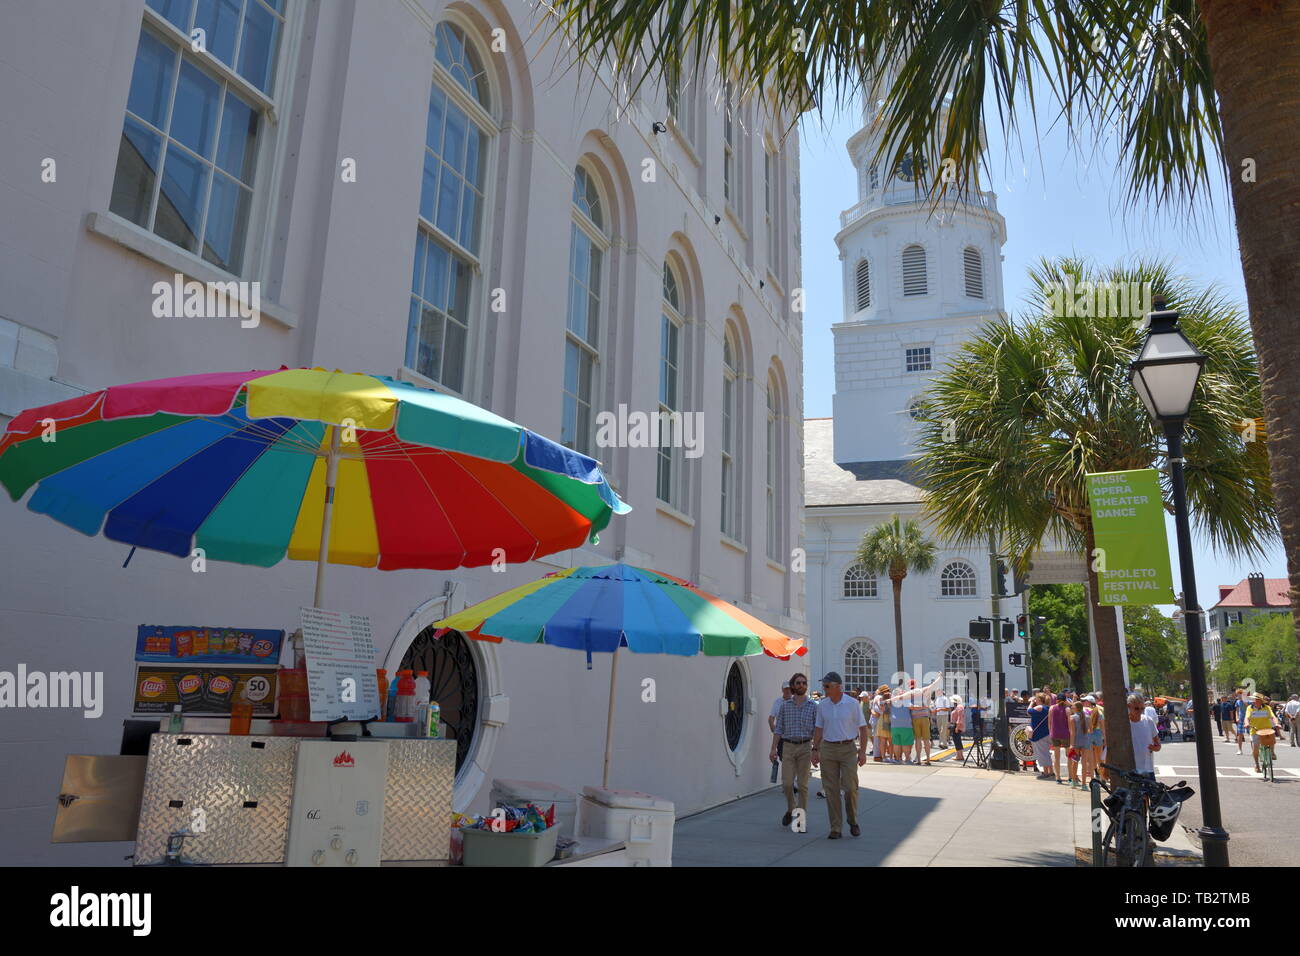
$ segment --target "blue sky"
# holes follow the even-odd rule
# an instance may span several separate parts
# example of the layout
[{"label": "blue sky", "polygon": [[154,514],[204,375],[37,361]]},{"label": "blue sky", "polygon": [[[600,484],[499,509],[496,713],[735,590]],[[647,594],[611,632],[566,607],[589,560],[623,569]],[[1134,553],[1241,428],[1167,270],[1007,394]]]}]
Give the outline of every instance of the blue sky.
[{"label": "blue sky", "polygon": [[[1074,150],[1062,130],[1045,130],[1037,142],[1030,131],[1008,148],[1000,129],[988,130],[990,181],[982,185],[994,191],[1007,226],[1003,271],[1007,311],[1018,315],[1027,291],[1026,268],[1041,256],[1077,254],[1108,263],[1136,255],[1161,256],[1172,260],[1177,269],[1203,282],[1216,282],[1244,307],[1245,294],[1231,209],[1222,189],[1217,188],[1193,209],[1174,207],[1159,213],[1146,204],[1126,209],[1123,178],[1116,163],[1116,149],[1103,146],[1096,154]],[[808,417],[830,417],[834,387],[833,343],[829,327],[843,317],[841,266],[834,240],[840,212],[857,202],[855,174],[844,145],[861,124],[860,106],[827,115],[825,125],[810,113],[802,123],[800,168],[804,283],[807,307],[804,317],[804,414]],[[1196,541],[1196,578],[1200,604],[1208,609],[1217,599],[1217,584],[1234,584],[1256,569],[1275,579],[1287,576],[1281,543],[1271,546],[1263,560],[1234,560],[1213,553],[1207,541]],[[1167,528],[1176,583],[1179,573],[1172,518]]]}]

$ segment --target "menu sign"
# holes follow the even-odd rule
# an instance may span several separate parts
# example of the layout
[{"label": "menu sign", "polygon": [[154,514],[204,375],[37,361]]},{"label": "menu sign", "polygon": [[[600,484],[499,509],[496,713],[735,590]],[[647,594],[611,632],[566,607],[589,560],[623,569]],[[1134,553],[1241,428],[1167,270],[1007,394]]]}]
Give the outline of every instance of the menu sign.
[{"label": "menu sign", "polygon": [[1158,472],[1152,468],[1131,471],[1087,474],[1087,485],[1095,538],[1099,605],[1173,605],[1175,599],[1165,526],[1163,502]]},{"label": "menu sign", "polygon": [[136,667],[134,714],[169,714],[178,702],[186,715],[222,716],[231,714],[231,702],[242,694],[252,702],[254,717],[274,717],[277,671],[234,668],[209,668],[188,666],[158,666],[143,664]]},{"label": "menu sign", "polygon": [[135,658],[137,662],[156,663],[173,663],[192,659],[195,664],[220,664],[276,666],[284,636],[283,630],[177,626],[140,625],[138,631]]},{"label": "menu sign", "polygon": [[323,609],[303,607],[301,611],[303,642],[306,659],[311,721],[348,719],[361,720],[379,715],[379,693],[375,666],[376,653],[368,617]]}]

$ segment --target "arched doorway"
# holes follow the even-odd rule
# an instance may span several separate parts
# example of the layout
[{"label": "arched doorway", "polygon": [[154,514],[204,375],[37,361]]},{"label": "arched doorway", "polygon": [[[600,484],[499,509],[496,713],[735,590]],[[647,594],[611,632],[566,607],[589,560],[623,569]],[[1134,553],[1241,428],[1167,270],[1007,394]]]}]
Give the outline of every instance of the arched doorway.
[{"label": "arched doorway", "polygon": [[480,685],[477,665],[468,641],[460,632],[451,631],[435,639],[436,628],[431,625],[422,630],[411,643],[403,657],[400,668],[428,672],[431,689],[431,699],[439,703],[442,721],[446,724],[447,734],[457,741],[456,769],[458,773],[470,753],[479,724]]}]

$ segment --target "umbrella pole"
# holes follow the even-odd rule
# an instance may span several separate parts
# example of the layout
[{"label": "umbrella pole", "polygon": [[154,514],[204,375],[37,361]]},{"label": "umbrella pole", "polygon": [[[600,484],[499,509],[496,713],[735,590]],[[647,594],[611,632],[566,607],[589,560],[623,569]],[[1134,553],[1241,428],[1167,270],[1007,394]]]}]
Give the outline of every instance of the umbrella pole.
[{"label": "umbrella pole", "polygon": [[330,435],[330,444],[326,459],[325,491],[322,518],[322,526],[315,583],[314,606],[318,608],[322,607],[325,569],[327,562],[329,540],[332,522],[332,515],[340,449],[340,435],[338,426],[329,425]]},{"label": "umbrella pole", "polygon": [[610,685],[607,715],[607,726],[603,768],[602,787],[607,789],[609,782],[609,771],[611,759],[612,743],[612,732],[614,720],[615,704],[615,692],[618,663],[618,648],[616,647],[612,657]]}]

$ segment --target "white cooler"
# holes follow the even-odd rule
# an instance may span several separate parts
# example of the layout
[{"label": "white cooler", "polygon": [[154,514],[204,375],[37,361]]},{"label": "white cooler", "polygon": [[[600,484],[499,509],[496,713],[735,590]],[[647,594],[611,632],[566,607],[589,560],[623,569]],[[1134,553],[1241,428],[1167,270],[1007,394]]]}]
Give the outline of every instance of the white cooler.
[{"label": "white cooler", "polygon": [[587,786],[583,788],[580,835],[625,841],[628,858],[633,866],[672,866],[672,839],[676,808],[672,802],[646,793]]},{"label": "white cooler", "polygon": [[554,803],[557,835],[571,838],[575,837],[575,822],[577,810],[577,797],[574,792],[549,782],[539,781],[504,779],[494,779],[490,793],[491,808],[501,805],[521,807],[530,802],[544,812]]}]

